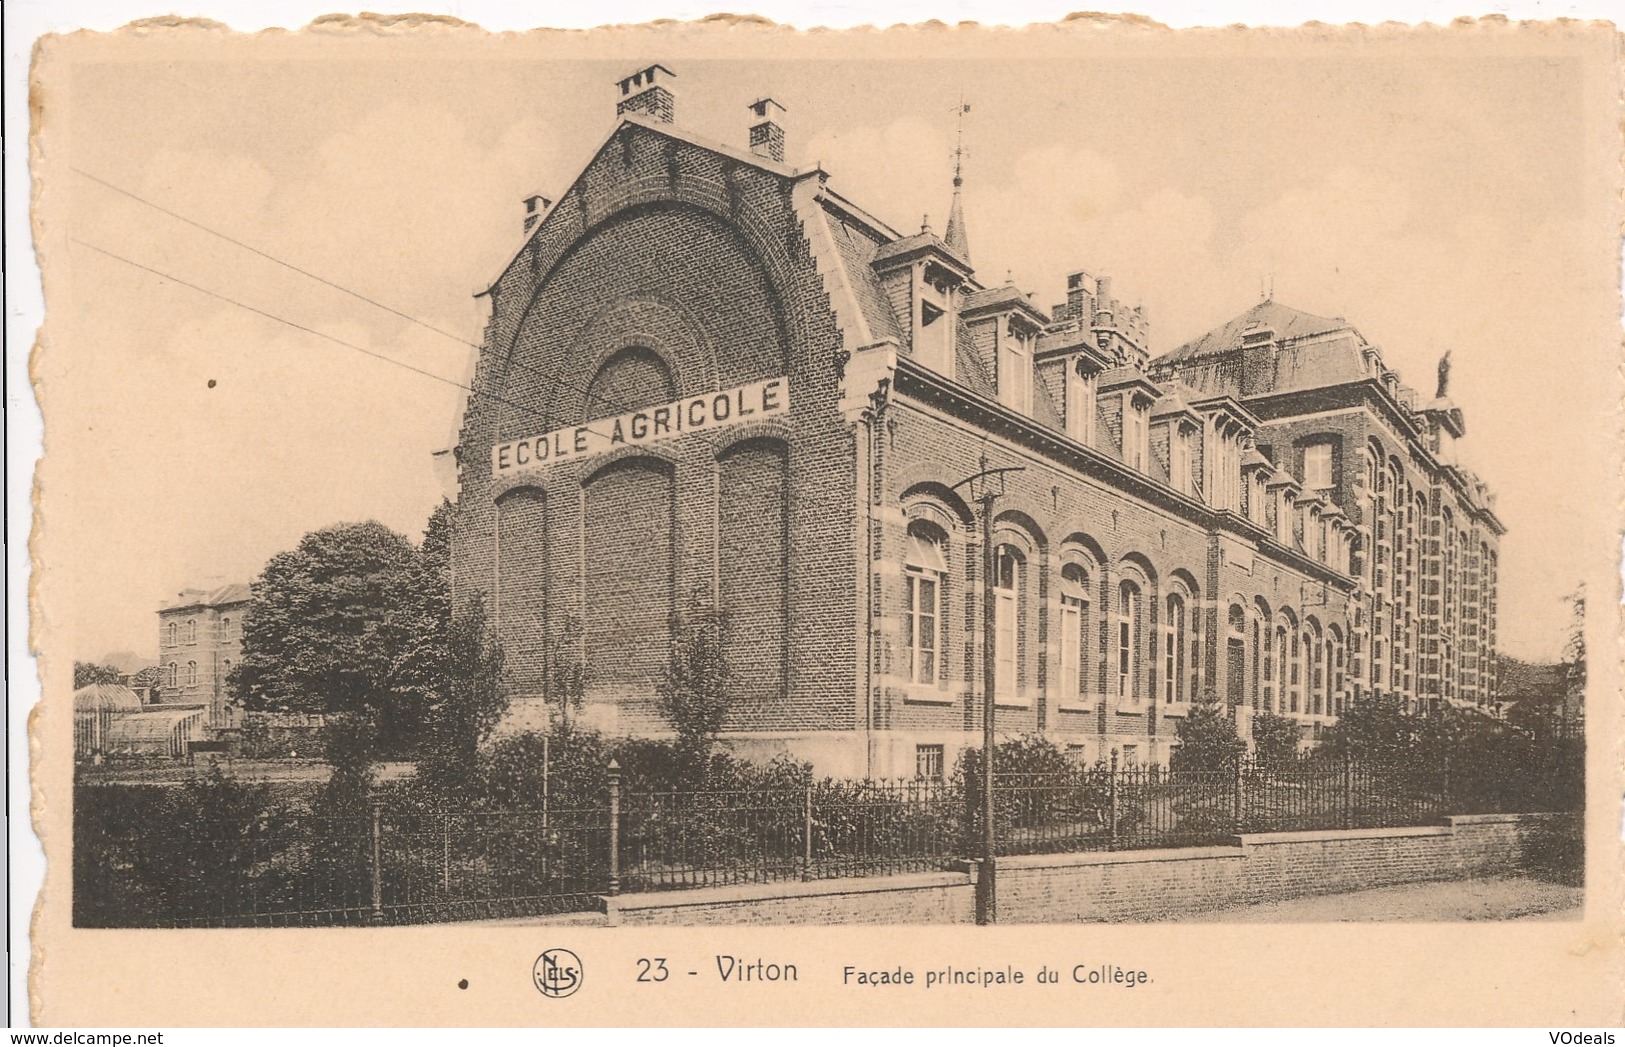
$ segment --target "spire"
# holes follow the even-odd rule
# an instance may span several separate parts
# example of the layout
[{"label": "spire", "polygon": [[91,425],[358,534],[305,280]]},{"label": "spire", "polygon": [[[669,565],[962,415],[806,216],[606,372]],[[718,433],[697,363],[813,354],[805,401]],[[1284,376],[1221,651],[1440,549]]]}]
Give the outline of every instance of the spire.
[{"label": "spire", "polygon": [[953,196],[944,241],[949,248],[965,262],[970,260],[965,222],[962,205],[963,161],[966,152],[963,143],[963,116],[970,111],[971,106],[962,101],[956,110],[958,121],[956,147],[954,152],[955,170],[953,181]]}]

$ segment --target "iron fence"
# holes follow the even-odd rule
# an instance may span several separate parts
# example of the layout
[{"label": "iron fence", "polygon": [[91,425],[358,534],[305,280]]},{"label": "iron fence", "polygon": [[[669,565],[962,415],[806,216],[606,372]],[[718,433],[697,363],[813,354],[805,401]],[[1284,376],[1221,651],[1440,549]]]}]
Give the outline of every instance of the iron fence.
[{"label": "iron fence", "polygon": [[[980,786],[973,771],[944,780],[802,782],[760,790],[627,791],[612,772],[604,802],[562,809],[532,808],[492,811],[429,809],[387,798],[345,815],[317,815],[304,810],[247,810],[208,819],[162,804],[144,816],[126,786],[82,785],[75,798],[74,915],[78,926],[260,926],[430,922],[588,911],[615,893],[937,870],[980,852]],[[1318,754],[1274,763],[1245,760],[1220,770],[1080,765],[995,775],[996,854],[1011,855],[1209,845],[1242,833],[1427,824],[1463,805],[1451,793],[1448,768],[1350,761]],[[100,791],[121,798],[115,804],[91,802]]]}]

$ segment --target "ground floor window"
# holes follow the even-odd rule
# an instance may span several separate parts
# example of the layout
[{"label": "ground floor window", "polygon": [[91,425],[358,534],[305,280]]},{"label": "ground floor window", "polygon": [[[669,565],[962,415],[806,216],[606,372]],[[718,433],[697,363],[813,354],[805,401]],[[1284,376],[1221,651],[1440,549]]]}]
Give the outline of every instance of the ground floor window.
[{"label": "ground floor window", "polygon": [[916,745],[916,778],[932,780],[941,780],[944,776],[944,767],[945,755],[944,746],[939,744]]}]

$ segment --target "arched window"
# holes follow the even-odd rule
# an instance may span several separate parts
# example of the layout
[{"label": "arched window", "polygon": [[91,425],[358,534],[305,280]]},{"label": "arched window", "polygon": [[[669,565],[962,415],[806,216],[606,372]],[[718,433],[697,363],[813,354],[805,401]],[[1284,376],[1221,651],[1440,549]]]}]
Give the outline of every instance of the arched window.
[{"label": "arched window", "polygon": [[1068,562],[1063,566],[1061,574],[1061,601],[1058,625],[1061,657],[1059,694],[1063,703],[1085,697],[1092,691],[1089,683],[1090,589],[1090,575],[1082,563]]},{"label": "arched window", "polygon": [[1233,704],[1240,702],[1244,696],[1246,681],[1246,613],[1239,604],[1231,604],[1227,610],[1226,661],[1226,695],[1229,702]]},{"label": "arched window", "polygon": [[1255,612],[1251,620],[1251,670],[1250,674],[1251,690],[1251,705],[1255,710],[1261,708],[1263,699],[1261,665],[1261,659],[1263,626],[1261,616]]},{"label": "arched window", "polygon": [[195,686],[197,683],[197,664],[194,660],[187,663],[186,682],[186,686]]},{"label": "arched window", "polygon": [[1332,678],[1332,699],[1334,707],[1331,711],[1340,716],[1345,712],[1345,698],[1344,694],[1345,682],[1345,646],[1340,637],[1335,637],[1329,643],[1331,652]]},{"label": "arched window", "polygon": [[1303,711],[1313,714],[1321,709],[1321,648],[1318,638],[1306,625],[1303,629],[1302,646],[1306,692],[1303,698]]},{"label": "arched window", "polygon": [[172,620],[168,625],[167,629],[168,645],[172,646],[178,644],[178,624]]},{"label": "arched window", "polygon": [[947,571],[943,552],[946,536],[935,525],[922,521],[914,521],[909,525],[905,570],[906,605],[905,612],[905,638],[908,677],[911,682],[930,685],[938,682],[938,663],[942,622],[942,583]]},{"label": "arched window", "polygon": [[186,627],[186,642],[189,644],[196,642],[196,623],[195,619],[188,619]]},{"label": "arched window", "polygon": [[1141,700],[1140,670],[1138,646],[1142,608],[1142,589],[1133,581],[1125,580],[1119,584],[1117,606],[1115,615],[1116,665],[1116,692],[1119,698],[1135,703]]},{"label": "arched window", "polygon": [[1302,635],[1295,630],[1291,633],[1288,676],[1289,698],[1289,711],[1295,713],[1301,711],[1302,653]]},{"label": "arched window", "polygon": [[1169,594],[1166,601],[1166,615],[1163,625],[1165,668],[1163,686],[1165,704],[1182,703],[1188,700],[1186,693],[1186,650],[1187,606],[1183,592],[1176,591]]},{"label": "arched window", "polygon": [[1018,678],[1019,624],[1020,593],[1024,563],[1018,550],[1009,545],[999,545],[995,555],[994,593],[995,599],[995,679],[996,697],[1009,700],[1016,696]]},{"label": "arched window", "polygon": [[179,682],[178,673],[178,666],[176,662],[172,662],[167,665],[166,680],[166,685],[171,688],[177,687]]},{"label": "arched window", "polygon": [[1278,626],[1272,629],[1266,627],[1263,637],[1262,671],[1263,679],[1262,693],[1263,709],[1274,714],[1280,710],[1277,699],[1275,664],[1276,652],[1280,643],[1284,642],[1284,628]]}]

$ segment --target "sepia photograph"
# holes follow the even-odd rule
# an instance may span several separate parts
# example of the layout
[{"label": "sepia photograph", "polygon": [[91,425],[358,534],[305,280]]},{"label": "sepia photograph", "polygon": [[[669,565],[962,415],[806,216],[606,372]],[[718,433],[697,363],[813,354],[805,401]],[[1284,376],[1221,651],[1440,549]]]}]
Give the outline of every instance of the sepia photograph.
[{"label": "sepia photograph", "polygon": [[[749,927],[754,952],[718,953],[712,981],[852,983],[840,943],[961,943],[1152,942],[1165,964],[1067,963],[1068,979],[1173,992],[1206,942],[1248,942],[1289,971],[1282,934],[1318,955],[1453,956],[1451,975],[1493,997],[1478,968],[1515,941],[1548,967],[1487,1006],[1464,994],[1442,1016],[1579,1014],[1619,1020],[1619,842],[1618,43],[1601,25],[1152,33],[1118,24],[811,34],[747,23],[523,35],[367,16],[254,36],[182,24],[43,39],[32,67],[34,225],[47,309],[31,366],[46,432],[37,477],[32,595],[44,697],[33,727],[35,813],[50,863],[37,917],[36,1003],[55,1025],[141,1008],[81,982],[127,948],[196,970],[313,950],[366,967],[379,941],[528,943],[511,958],[531,998],[573,995],[599,941],[629,949],[653,928]],[[1227,1003],[1254,1025],[1349,1019],[1347,998],[1288,1015]],[[481,1024],[423,995],[412,1021]],[[930,1021],[929,997],[904,1007],[882,1023]],[[216,1025],[267,1019],[197,1003]],[[637,1010],[562,1022],[652,1022]],[[741,1002],[719,1020],[765,1020]],[[1394,1021],[1427,1021],[1396,997]]]}]

